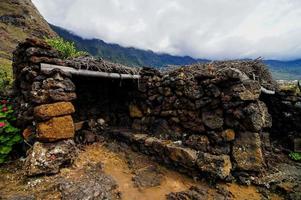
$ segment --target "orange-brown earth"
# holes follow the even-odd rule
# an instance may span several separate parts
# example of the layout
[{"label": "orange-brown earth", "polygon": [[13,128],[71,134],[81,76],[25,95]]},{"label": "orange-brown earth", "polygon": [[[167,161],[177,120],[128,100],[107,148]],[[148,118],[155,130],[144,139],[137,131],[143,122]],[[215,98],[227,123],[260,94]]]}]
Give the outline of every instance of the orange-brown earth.
[{"label": "orange-brown earth", "polygon": [[[38,199],[61,199],[61,195],[58,189],[57,184],[58,177],[63,177],[69,179],[80,179],[82,175],[82,171],[86,166],[96,164],[101,162],[103,167],[103,172],[113,178],[116,182],[118,186],[116,190],[118,194],[116,198],[128,200],[155,200],[166,199],[166,195],[172,192],[178,192],[187,190],[192,186],[198,186],[203,188],[207,188],[209,199],[215,199],[216,195],[219,191],[217,188],[223,188],[223,190],[227,190],[230,195],[230,199],[244,200],[259,200],[263,198],[262,194],[259,192],[255,186],[243,186],[233,183],[219,183],[215,186],[210,186],[206,181],[198,181],[160,165],[152,161],[146,156],[132,151],[125,147],[112,143],[101,144],[100,142],[92,145],[85,146],[80,150],[79,154],[72,167],[62,169],[59,174],[51,176],[42,176],[29,178],[25,176],[22,168],[23,162],[21,161],[9,164],[0,168],[0,199],[13,199],[17,197],[30,196],[34,196]],[[153,181],[153,178],[157,180],[153,186],[140,186],[135,183],[135,176],[145,169],[151,167],[156,168],[155,173],[146,174],[146,181]],[[269,199],[282,199],[281,197],[271,193]],[[143,179],[144,177],[139,177]]]}]

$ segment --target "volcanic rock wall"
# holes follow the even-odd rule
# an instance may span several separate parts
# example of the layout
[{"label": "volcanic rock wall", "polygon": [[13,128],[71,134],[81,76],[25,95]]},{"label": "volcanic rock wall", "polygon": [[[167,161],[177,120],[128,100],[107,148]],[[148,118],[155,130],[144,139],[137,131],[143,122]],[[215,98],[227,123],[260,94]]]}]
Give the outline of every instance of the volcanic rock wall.
[{"label": "volcanic rock wall", "polygon": [[271,135],[274,139],[280,139],[285,147],[291,149],[292,145],[295,151],[301,152],[301,91],[301,87],[299,81],[279,81],[279,88],[276,93],[276,94],[272,96],[268,95],[262,95],[261,98],[264,102],[265,101],[271,114],[273,118],[273,126],[271,130],[270,129]]},{"label": "volcanic rock wall", "polygon": [[[24,129],[24,138],[34,134],[39,142],[55,142],[54,145],[61,145],[57,140],[66,140],[75,136],[75,129],[72,114],[78,110],[82,112],[85,110],[84,101],[77,101],[84,92],[79,92],[74,85],[78,80],[60,70],[53,70],[49,72],[43,72],[40,68],[40,63],[48,63],[62,65],[74,65],[77,69],[84,65],[89,70],[102,70],[112,72],[133,74],[139,72],[141,79],[136,83],[138,88],[120,86],[123,90],[133,89],[127,92],[134,95],[127,96],[126,104],[128,112],[123,111],[118,116],[118,109],[112,110],[116,117],[126,114],[129,120],[123,126],[131,124],[131,128],[144,134],[120,134],[131,145],[136,146],[139,142],[139,150],[155,156],[171,165],[184,167],[187,171],[192,170],[198,173],[204,173],[222,179],[227,179],[235,171],[252,171],[259,172],[264,166],[262,137],[266,135],[265,131],[272,125],[271,117],[264,102],[259,100],[262,84],[266,87],[272,84],[270,80],[260,77],[256,79],[256,71],[262,67],[257,61],[233,62],[219,62],[207,64],[200,64],[178,68],[161,72],[154,69],[145,68],[138,70],[119,65],[109,64],[102,60],[90,59],[88,65],[86,58],[69,61],[60,60],[58,53],[43,42],[29,39],[25,42],[20,44],[14,54],[14,61],[15,89],[19,106],[18,113],[19,126]],[[32,166],[33,161],[28,164],[31,171],[30,175],[39,174],[44,166]],[[56,168],[69,159],[62,159],[63,162],[55,163]],[[119,101],[109,101],[108,104],[120,103],[123,99]],[[72,104],[82,105],[84,109],[80,107],[74,108]],[[36,149],[40,149],[40,143],[37,144]],[[39,159],[31,156],[29,160]],[[89,90],[89,86],[81,89]],[[114,130],[111,135],[115,135]]]},{"label": "volcanic rock wall", "polygon": [[13,70],[15,78],[14,89],[16,94],[18,126],[23,129],[23,136],[26,141],[36,141],[27,158],[25,165],[28,176],[43,174],[48,174],[57,173],[61,166],[65,166],[72,163],[73,157],[75,153],[75,145],[73,139],[75,132],[72,115],[75,111],[74,107],[70,101],[76,99],[75,86],[70,79],[71,76],[59,70],[54,70],[46,74],[40,70],[40,63],[44,62],[60,64],[59,53],[43,42],[38,40],[27,39],[24,43],[20,43],[14,53],[13,64]]},{"label": "volcanic rock wall", "polygon": [[[271,117],[264,102],[260,101],[261,87],[259,81],[253,80],[237,68],[243,65],[251,67],[256,64],[253,62],[230,62],[226,63],[202,64],[180,68],[162,73],[152,69],[145,69],[141,72],[142,76],[139,87],[139,93],[130,108],[130,114],[133,119],[133,128],[139,130],[150,132],[151,136],[167,141],[172,141],[182,147],[197,153],[198,157],[194,162],[201,171],[217,175],[221,178],[225,178],[233,170],[260,171],[264,166],[261,138],[264,131],[272,125]],[[220,176],[218,175],[219,167],[225,168],[222,171],[230,167],[228,174]],[[214,164],[216,162],[221,164]],[[212,165],[210,169],[210,162]]]}]

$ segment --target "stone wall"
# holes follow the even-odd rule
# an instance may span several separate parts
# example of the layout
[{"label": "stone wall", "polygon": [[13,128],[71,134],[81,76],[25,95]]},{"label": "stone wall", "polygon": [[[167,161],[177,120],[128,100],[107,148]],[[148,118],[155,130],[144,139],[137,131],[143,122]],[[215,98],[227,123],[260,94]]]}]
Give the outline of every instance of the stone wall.
[{"label": "stone wall", "polygon": [[[210,175],[220,179],[228,179],[235,171],[259,172],[264,166],[262,137],[272,124],[271,117],[264,102],[259,99],[262,85],[270,87],[273,83],[268,78],[261,78],[269,75],[265,71],[265,75],[256,80],[252,79],[261,74],[257,73],[262,66],[257,61],[219,62],[207,64],[200,64],[173,69],[162,72],[154,69],[144,68],[139,71],[141,78],[138,82],[124,83],[118,87],[109,84],[106,86],[115,92],[116,96],[97,95],[93,86],[97,80],[90,82],[57,70],[45,73],[40,70],[40,63],[49,63],[61,65],[84,65],[87,58],[73,60],[72,62],[58,59],[60,54],[42,42],[29,39],[25,42],[20,44],[14,54],[14,60],[15,90],[17,95],[19,127],[25,129],[23,137],[35,136],[35,140],[39,141],[38,146],[48,141],[55,145],[61,145],[61,140],[73,139],[75,134],[74,120],[85,120],[85,118],[110,117],[125,123],[109,123],[109,125],[121,126],[135,130],[143,133],[143,137],[134,134],[127,138],[118,137],[134,146],[140,141],[139,151],[146,152],[145,149],[160,160],[174,166],[180,166],[188,171],[192,170],[197,173]],[[112,64],[107,64],[101,60],[88,59],[93,69],[114,71],[122,73],[134,73],[138,70]],[[87,103],[94,97],[99,104]],[[86,112],[88,108],[93,110],[90,115]],[[87,68],[89,70],[89,64],[85,63]],[[249,70],[244,74],[243,69]],[[29,164],[29,168],[36,169]],[[84,98],[89,98],[86,103]],[[36,170],[39,174],[42,170]],[[110,68],[101,68],[107,66]]]},{"label": "stone wall", "polygon": [[75,111],[74,107],[71,101],[76,99],[75,86],[70,79],[71,76],[59,70],[54,70],[46,74],[40,70],[40,63],[44,62],[56,64],[62,64],[59,58],[59,53],[43,42],[36,40],[28,39],[23,43],[19,44],[14,53],[13,62],[13,70],[15,78],[14,89],[16,95],[17,109],[17,118],[18,126],[23,129],[23,137],[29,143],[35,142],[26,159],[25,167],[29,176],[44,174],[48,174],[57,173],[61,166],[66,166],[72,163],[75,152],[75,145],[72,139],[74,138],[75,132],[72,115]]},{"label": "stone wall", "polygon": [[270,131],[273,139],[280,140],[285,147],[289,149],[293,149],[295,151],[301,152],[301,93],[301,89],[299,81],[279,81],[279,88],[275,95],[262,95],[261,98],[266,103],[271,114],[273,119],[273,125]]},{"label": "stone wall", "polygon": [[[148,132],[150,136],[158,138],[165,141],[171,141],[180,147],[197,152],[198,157],[195,162],[199,169],[216,175],[220,171],[216,165],[215,169],[208,170],[210,163],[214,166],[214,161],[218,162],[226,168],[230,168],[227,175],[230,175],[230,171],[244,170],[247,171],[260,171],[264,166],[264,160],[261,146],[262,146],[261,138],[264,131],[271,127],[272,124],[271,117],[264,102],[260,101],[261,87],[259,81],[253,80],[247,77],[244,73],[237,69],[240,65],[250,65],[253,63],[236,62],[232,63],[230,62],[222,66],[209,64],[200,64],[181,68],[163,73],[153,69],[145,69],[141,71],[142,76],[139,87],[139,92],[130,107],[130,114],[133,119],[132,128]],[[219,176],[224,178],[227,176]]]}]

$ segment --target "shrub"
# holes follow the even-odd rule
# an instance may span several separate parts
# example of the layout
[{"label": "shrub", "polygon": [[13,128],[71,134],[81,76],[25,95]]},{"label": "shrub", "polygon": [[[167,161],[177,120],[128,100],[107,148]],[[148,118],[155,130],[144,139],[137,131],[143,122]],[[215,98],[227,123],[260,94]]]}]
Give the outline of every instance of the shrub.
[{"label": "shrub", "polygon": [[301,153],[297,152],[291,152],[289,155],[290,158],[295,161],[301,161]]},{"label": "shrub", "polygon": [[65,41],[65,40],[59,37],[55,38],[47,38],[45,39],[47,43],[62,54],[62,58],[76,57],[85,55],[89,54],[87,52],[79,51],[76,48],[74,44],[74,42]]},{"label": "shrub", "polygon": [[11,123],[12,123],[16,120],[14,116],[14,111],[9,98],[1,98],[0,101],[0,163],[5,163],[3,162],[7,161],[9,155],[13,149],[14,145],[19,143],[23,140],[20,134],[20,130],[12,125]]}]

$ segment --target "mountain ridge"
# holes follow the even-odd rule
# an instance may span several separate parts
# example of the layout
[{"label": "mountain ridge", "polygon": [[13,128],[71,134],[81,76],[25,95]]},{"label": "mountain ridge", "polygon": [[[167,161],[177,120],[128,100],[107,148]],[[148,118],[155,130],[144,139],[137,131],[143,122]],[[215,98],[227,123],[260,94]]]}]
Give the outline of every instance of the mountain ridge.
[{"label": "mountain ridge", "polygon": [[118,62],[131,66],[138,66],[159,67],[163,67],[167,65],[186,65],[191,64],[197,62],[207,62],[211,60],[206,59],[196,59],[189,56],[174,56],[169,54],[163,53],[156,53],[150,50],[145,50],[139,49],[132,47],[123,47],[118,44],[107,43],[100,39],[85,39],[61,27],[50,24],[50,26],[58,35],[66,40],[73,41],[78,49],[89,52],[91,55],[101,57],[107,59],[111,61]]},{"label": "mountain ridge", "polygon": [[[210,59],[196,59],[189,56],[173,56],[168,54],[164,54],[156,53],[150,50],[145,50],[139,49],[132,47],[123,47],[117,44],[113,44],[107,43],[100,39],[85,39],[70,31],[61,27],[50,24],[50,26],[58,35],[66,40],[74,42],[77,48],[88,52],[92,55],[97,57],[101,57],[110,61],[117,62],[131,66],[144,66],[155,67],[160,68],[169,65],[186,65],[195,63],[200,62],[210,62]],[[276,79],[301,79],[301,58],[294,60],[287,61],[275,60],[262,60],[269,68]]]}]

